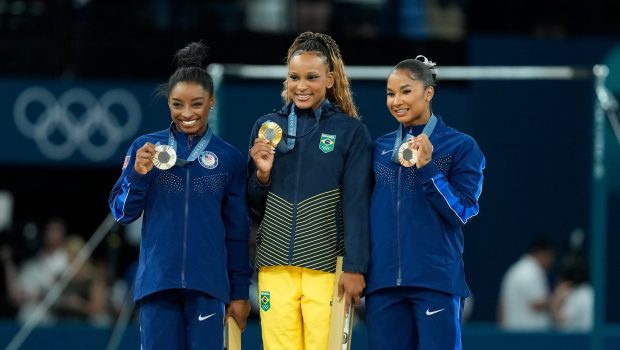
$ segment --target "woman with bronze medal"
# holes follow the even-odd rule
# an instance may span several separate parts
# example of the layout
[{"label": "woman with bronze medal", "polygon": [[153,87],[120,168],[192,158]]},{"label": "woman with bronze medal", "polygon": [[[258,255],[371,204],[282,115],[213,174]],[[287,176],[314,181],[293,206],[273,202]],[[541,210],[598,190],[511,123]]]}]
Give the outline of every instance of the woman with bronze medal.
[{"label": "woman with bronze medal", "polygon": [[398,62],[389,75],[387,81],[387,106],[391,114],[399,123],[398,129],[375,140],[373,169],[375,180],[371,204],[371,262],[367,276],[366,313],[370,349],[434,350],[461,349],[460,326],[464,299],[469,295],[462,262],[463,234],[461,227],[479,213],[478,201],[482,188],[485,158],[473,138],[446,125],[430,108],[435,93],[437,70],[434,63],[423,56]]},{"label": "woman with bronze medal", "polygon": [[222,349],[225,314],[232,316],[243,330],[249,311],[248,296],[251,271],[248,246],[249,226],[246,198],[245,159],[239,151],[216,136],[208,125],[209,113],[215,102],[213,81],[203,65],[207,48],[203,43],[192,43],[176,53],[178,68],[160,90],[161,95],[166,96],[172,120],[169,128],[140,137],[133,142],[126,156],[121,176],[113,188],[109,201],[112,214],[119,223],[127,224],[143,216],[139,263],[135,285],[135,299],[140,307],[141,349]]},{"label": "woman with bronze medal", "polygon": [[[257,119],[251,137],[248,186],[250,206],[260,221],[257,237],[257,256],[259,299],[263,346],[267,350],[327,350],[333,284],[338,283],[340,299],[344,297],[347,303],[359,304],[361,294],[365,286],[364,277],[368,264],[369,212],[372,149],[369,133],[357,116],[338,46],[329,35],[307,32],[299,35],[289,49],[287,59],[288,73],[282,94],[285,104],[281,110]],[[339,280],[335,282],[336,257],[344,255],[343,272]]]}]

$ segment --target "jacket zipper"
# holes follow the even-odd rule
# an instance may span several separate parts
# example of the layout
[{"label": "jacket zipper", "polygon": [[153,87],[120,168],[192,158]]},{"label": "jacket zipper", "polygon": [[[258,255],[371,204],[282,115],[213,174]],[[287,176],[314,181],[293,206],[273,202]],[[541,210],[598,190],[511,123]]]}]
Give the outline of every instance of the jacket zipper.
[{"label": "jacket zipper", "polygon": [[[186,280],[185,276],[187,253],[187,237],[188,233],[189,213],[189,195],[190,175],[190,171],[189,166],[185,166],[186,174],[185,206],[184,221],[183,242],[182,261],[181,282],[182,288],[186,288]],[[191,149],[191,139],[188,138],[188,150]]]}]

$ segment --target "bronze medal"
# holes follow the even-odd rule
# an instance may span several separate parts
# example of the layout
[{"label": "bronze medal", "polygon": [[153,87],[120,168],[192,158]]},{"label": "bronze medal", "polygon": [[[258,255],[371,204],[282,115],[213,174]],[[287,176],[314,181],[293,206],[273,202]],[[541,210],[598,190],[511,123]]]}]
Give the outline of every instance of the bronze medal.
[{"label": "bronze medal", "polygon": [[166,145],[157,145],[155,148],[156,152],[152,160],[154,166],[161,170],[166,170],[171,168],[175,165],[177,158],[176,152],[172,146]]},{"label": "bronze medal", "polygon": [[259,138],[268,140],[273,147],[276,147],[282,138],[283,132],[281,127],[277,123],[270,121],[265,121],[261,126],[258,132],[258,136]]},{"label": "bronze medal", "polygon": [[409,142],[405,142],[399,147],[398,154],[398,158],[401,165],[405,167],[412,167],[416,163],[417,159],[417,155],[418,151],[412,148],[411,147]]}]

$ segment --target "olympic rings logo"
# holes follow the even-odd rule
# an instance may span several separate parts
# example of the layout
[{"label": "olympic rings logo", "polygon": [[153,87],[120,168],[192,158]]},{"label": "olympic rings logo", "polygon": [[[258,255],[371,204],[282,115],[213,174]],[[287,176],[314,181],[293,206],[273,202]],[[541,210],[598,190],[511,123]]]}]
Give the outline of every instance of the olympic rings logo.
[{"label": "olympic rings logo", "polygon": [[140,104],[131,92],[123,89],[113,89],[108,91],[98,99],[94,95],[84,88],[72,88],[64,92],[58,99],[46,88],[34,86],[25,90],[18,96],[14,105],[13,116],[18,130],[26,137],[34,140],[38,148],[44,155],[53,160],[61,160],[69,158],[78,150],[86,158],[93,161],[100,161],[108,159],[116,153],[122,141],[129,139],[137,132],[141,122],[142,113]]}]

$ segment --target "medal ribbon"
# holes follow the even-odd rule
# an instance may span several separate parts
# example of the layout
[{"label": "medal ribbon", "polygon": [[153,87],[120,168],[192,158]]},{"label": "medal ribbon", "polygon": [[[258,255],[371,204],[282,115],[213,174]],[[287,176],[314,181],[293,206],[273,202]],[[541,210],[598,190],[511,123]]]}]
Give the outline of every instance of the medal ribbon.
[{"label": "medal ribbon", "polygon": [[[398,151],[403,142],[403,128],[402,124],[400,124],[396,134],[394,148],[392,152],[391,161],[395,163],[400,164],[398,157]],[[437,123],[437,117],[434,116],[432,113],[429,119],[422,132],[426,134],[430,138],[431,135]],[[407,133],[405,142],[408,142],[413,136]]]},{"label": "medal ribbon", "polygon": [[[196,160],[200,154],[204,151],[210,142],[213,132],[211,128],[208,128],[205,134],[201,140],[192,151],[187,159],[182,159],[177,157],[175,165],[183,166]],[[177,152],[177,142],[172,131],[173,124],[170,128],[169,135],[168,144]]]},{"label": "medal ribbon", "polygon": [[278,145],[279,150],[283,153],[286,153],[294,149],[295,144],[295,140],[306,136],[318,126],[319,120],[323,110],[329,106],[329,100],[326,98],[322,105],[318,110],[314,111],[316,119],[315,125],[307,132],[304,135],[296,136],[297,130],[297,116],[295,112],[295,108],[296,108],[294,103],[291,104],[291,111],[288,117],[288,124],[287,133],[283,136],[287,136],[286,145],[281,141]]}]

